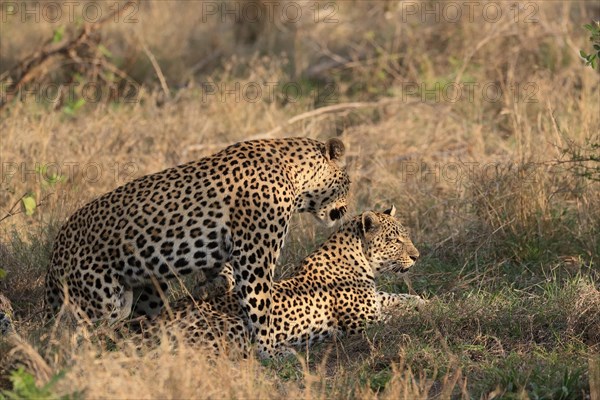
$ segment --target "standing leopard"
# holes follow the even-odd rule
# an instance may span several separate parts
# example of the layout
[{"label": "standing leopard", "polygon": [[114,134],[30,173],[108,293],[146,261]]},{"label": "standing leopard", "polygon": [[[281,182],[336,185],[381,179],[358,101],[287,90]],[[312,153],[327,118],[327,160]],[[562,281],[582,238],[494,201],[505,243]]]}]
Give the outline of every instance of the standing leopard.
[{"label": "standing leopard", "polygon": [[[314,252],[303,260],[295,276],[273,284],[270,335],[276,353],[287,352],[288,348],[311,344],[340,333],[355,333],[361,330],[366,322],[379,320],[390,310],[401,305],[418,305],[425,302],[419,296],[378,291],[375,282],[375,276],[381,273],[403,274],[413,266],[419,255],[406,230],[394,217],[395,206],[383,213],[368,211],[354,218],[345,224]],[[242,323],[242,311],[233,291],[233,271],[226,265],[221,274],[232,286],[224,289],[226,295],[212,296],[204,300],[185,298],[173,304],[171,310],[163,312],[160,317],[150,322],[147,327],[148,331],[156,333],[161,327],[166,327],[166,331],[172,332],[179,328],[190,344],[200,343],[218,350],[225,339],[239,350],[245,350],[249,339],[239,328]]]},{"label": "standing leopard", "polygon": [[235,144],[211,156],[134,180],[94,200],[75,212],[61,228],[54,247],[46,280],[46,304],[50,312],[55,313],[65,303],[65,294],[81,319],[92,321],[103,319],[113,322],[127,318],[133,310],[133,316],[145,315],[151,317],[159,314],[167,288],[166,280],[196,272],[202,273],[209,278],[217,276],[225,263],[230,263],[235,277],[235,290],[248,331],[259,342],[259,354],[268,356],[270,345],[266,327],[270,325],[269,316],[273,270],[286,236],[290,219],[294,212],[308,212],[330,227],[346,213],[349,178],[343,164],[344,146],[339,139],[331,139],[325,143],[307,138],[289,138],[247,141]]}]

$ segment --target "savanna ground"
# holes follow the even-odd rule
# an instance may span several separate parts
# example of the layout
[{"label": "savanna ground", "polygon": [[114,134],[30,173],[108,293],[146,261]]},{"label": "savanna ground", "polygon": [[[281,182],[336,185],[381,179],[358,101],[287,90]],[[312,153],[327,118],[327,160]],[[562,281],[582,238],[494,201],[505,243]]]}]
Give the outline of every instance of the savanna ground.
[{"label": "savanna ground", "polygon": [[[270,15],[254,24],[254,2],[148,1],[115,16],[90,37],[90,44],[52,57],[36,67],[18,92],[9,88],[17,64],[49,41],[57,47],[76,36],[85,24],[83,1],[72,6],[73,22],[65,8],[59,18],[39,2],[1,2],[0,61],[4,107],[0,121],[2,176],[0,206],[1,291],[13,302],[17,329],[24,341],[16,348],[34,360],[38,389],[24,372],[13,376],[18,386],[5,397],[150,398],[600,398],[600,201],[598,175],[600,108],[598,71],[583,64],[578,51],[593,48],[584,25],[600,18],[598,2],[459,3],[390,1],[319,3],[286,0],[273,3]],[[301,352],[298,358],[208,362],[205,354],[190,349],[174,354],[166,349],[145,357],[108,350],[98,331],[89,332],[90,341],[74,341],[67,326],[44,326],[41,317],[43,280],[56,230],[68,215],[91,199],[137,177],[207,155],[231,143],[251,138],[287,136],[340,137],[346,145],[352,181],[351,213],[396,205],[422,256],[406,278],[382,277],[380,284],[389,291],[418,293],[431,300],[424,309],[395,316],[388,322],[370,326],[364,335],[344,338]],[[307,216],[296,216],[279,266],[282,276],[330,234]],[[94,97],[90,84],[113,94]],[[115,4],[100,3],[105,16]],[[86,19],[94,19],[94,9],[87,9]],[[26,6],[34,16],[21,18]]]}]

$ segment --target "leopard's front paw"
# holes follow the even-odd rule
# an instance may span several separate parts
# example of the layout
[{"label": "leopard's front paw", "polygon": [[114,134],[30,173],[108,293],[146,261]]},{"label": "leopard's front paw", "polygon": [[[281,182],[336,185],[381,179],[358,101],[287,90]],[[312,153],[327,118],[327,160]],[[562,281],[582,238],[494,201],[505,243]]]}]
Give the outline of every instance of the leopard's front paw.
[{"label": "leopard's front paw", "polygon": [[417,309],[415,310],[419,311],[429,303],[429,300],[417,295],[415,295],[408,301]]},{"label": "leopard's front paw", "polygon": [[204,301],[215,298],[224,296],[233,291],[233,287],[229,280],[225,277],[219,275],[210,281],[200,282],[195,285],[191,293],[194,298]]}]

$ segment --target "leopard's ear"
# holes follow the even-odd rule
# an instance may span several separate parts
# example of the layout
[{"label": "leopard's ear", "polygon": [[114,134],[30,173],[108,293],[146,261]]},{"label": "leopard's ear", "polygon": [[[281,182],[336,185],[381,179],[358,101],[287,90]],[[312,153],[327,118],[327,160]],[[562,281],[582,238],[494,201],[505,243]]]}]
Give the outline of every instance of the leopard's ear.
[{"label": "leopard's ear", "polygon": [[396,213],[396,209],[394,205],[392,205],[391,208],[388,209],[383,212],[383,213],[391,216],[394,217]]},{"label": "leopard's ear", "polygon": [[326,158],[332,161],[338,161],[344,156],[345,152],[345,147],[342,141],[336,138],[332,138],[326,142],[325,147],[324,154]]},{"label": "leopard's ear", "polygon": [[378,232],[381,226],[379,219],[375,213],[371,211],[367,211],[362,214],[361,218],[362,224],[362,232],[366,239]]}]

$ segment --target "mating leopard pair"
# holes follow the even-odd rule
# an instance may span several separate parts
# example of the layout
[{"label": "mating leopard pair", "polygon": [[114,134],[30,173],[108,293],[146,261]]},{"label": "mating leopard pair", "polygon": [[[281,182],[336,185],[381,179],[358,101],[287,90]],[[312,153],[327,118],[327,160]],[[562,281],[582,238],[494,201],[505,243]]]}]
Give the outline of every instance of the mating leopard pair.
[{"label": "mating leopard pair", "polygon": [[[350,181],[343,163],[344,147],[341,141],[332,139],[325,143],[307,138],[243,141],[212,156],[137,179],[96,199],[74,213],[62,227],[57,238],[46,280],[46,304],[50,317],[67,301],[76,309],[79,317],[86,321],[106,320],[115,322],[133,315],[145,315],[152,318],[160,314],[167,289],[166,280],[192,273],[202,273],[209,278],[218,276],[226,265],[230,265],[235,283],[232,293],[237,310],[234,318],[245,327],[239,334],[253,336],[260,356],[269,356],[279,342],[271,330],[279,323],[284,328],[292,325],[281,315],[276,315],[275,297],[289,297],[289,289],[280,295],[273,292],[272,278],[275,265],[288,230],[290,219],[294,212],[308,212],[327,225],[331,225],[345,215]],[[370,226],[361,221],[364,235]],[[348,298],[356,296],[348,286]],[[323,265],[324,268],[337,269],[336,265]],[[414,248],[405,234],[404,242]],[[300,330],[289,328],[292,336]]]}]

